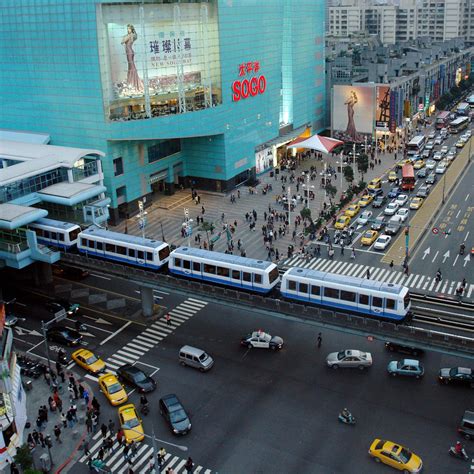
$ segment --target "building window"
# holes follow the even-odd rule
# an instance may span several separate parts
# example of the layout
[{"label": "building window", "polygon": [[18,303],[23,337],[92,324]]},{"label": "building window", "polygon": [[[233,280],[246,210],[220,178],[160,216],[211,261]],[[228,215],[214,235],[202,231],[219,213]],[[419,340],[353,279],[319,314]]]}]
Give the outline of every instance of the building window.
[{"label": "building window", "polygon": [[170,139],[172,140],[167,140],[152,146],[148,147],[148,162],[152,163],[181,151],[181,143],[180,139]]},{"label": "building window", "polygon": [[114,176],[119,176],[123,174],[124,173],[123,168],[123,161],[122,157],[120,157],[113,160],[114,172]]},{"label": "building window", "polygon": [[122,204],[126,202],[126,186],[121,186],[116,189],[117,200],[117,204]]}]

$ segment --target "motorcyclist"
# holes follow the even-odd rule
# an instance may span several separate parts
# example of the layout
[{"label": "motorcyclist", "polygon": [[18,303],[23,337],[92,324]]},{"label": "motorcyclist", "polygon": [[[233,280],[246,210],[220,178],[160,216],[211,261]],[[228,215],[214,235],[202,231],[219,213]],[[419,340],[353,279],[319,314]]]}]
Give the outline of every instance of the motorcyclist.
[{"label": "motorcyclist", "polygon": [[345,420],[345,421],[350,422],[352,418],[352,414],[350,412],[347,408],[344,408],[341,413],[342,418],[346,419]]},{"label": "motorcyclist", "polygon": [[460,441],[457,441],[455,445],[455,453],[459,455],[461,455],[463,452],[463,447]]},{"label": "motorcyclist", "polygon": [[143,407],[148,407],[148,401],[145,395],[143,393],[140,398],[140,405]]},{"label": "motorcyclist", "polygon": [[460,255],[463,255],[465,250],[465,245],[463,242],[460,246]]}]

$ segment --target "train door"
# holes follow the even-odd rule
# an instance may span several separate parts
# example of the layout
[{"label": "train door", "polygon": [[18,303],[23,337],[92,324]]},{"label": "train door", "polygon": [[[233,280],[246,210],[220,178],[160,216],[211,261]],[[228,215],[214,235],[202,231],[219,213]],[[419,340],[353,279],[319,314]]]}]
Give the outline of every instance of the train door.
[{"label": "train door", "polygon": [[193,275],[200,278],[202,277],[202,272],[201,265],[203,265],[199,262],[192,261],[192,275]]},{"label": "train door", "polygon": [[383,315],[384,311],[383,310],[383,298],[375,296],[372,296],[372,303],[371,308],[372,312],[378,314]]},{"label": "train door", "polygon": [[300,300],[309,300],[309,285],[306,283],[299,282],[298,285],[298,296]]},{"label": "train door", "polygon": [[366,313],[370,313],[371,308],[370,305],[370,296],[366,294],[360,293],[359,292],[358,299],[358,308],[360,312]]},{"label": "train door", "polygon": [[232,270],[231,273],[231,284],[233,285],[242,286],[241,276],[241,272],[238,270]]}]

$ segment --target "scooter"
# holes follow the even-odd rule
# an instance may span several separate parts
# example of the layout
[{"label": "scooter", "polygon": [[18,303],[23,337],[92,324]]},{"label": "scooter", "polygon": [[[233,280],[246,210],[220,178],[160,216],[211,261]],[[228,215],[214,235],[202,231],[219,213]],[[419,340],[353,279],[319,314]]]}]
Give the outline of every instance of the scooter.
[{"label": "scooter", "polygon": [[453,457],[454,457],[468,461],[469,459],[469,457],[466,452],[464,448],[463,447],[460,453],[456,452],[455,447],[450,447],[449,452],[449,454]]},{"label": "scooter", "polygon": [[345,417],[340,413],[338,416],[339,421],[345,424],[351,425],[355,425],[356,421],[355,417],[354,417],[351,413],[348,418]]}]

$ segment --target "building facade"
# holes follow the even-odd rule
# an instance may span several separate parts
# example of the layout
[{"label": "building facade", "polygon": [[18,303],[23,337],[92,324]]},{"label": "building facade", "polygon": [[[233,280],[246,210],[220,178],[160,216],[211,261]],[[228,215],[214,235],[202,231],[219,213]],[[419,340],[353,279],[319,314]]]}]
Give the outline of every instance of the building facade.
[{"label": "building facade", "polygon": [[164,193],[173,193],[176,186],[189,186],[216,191],[229,190],[274,164],[274,146],[292,138],[309,125],[316,131],[323,127],[325,111],[324,58],[324,2],[280,0],[261,2],[250,0],[127,1],[123,2],[88,0],[5,0],[0,13],[4,27],[0,33],[2,68],[0,79],[0,128],[49,133],[53,145],[98,149],[104,152],[103,170],[113,218],[125,217],[136,209],[138,199],[147,196],[147,204]]}]

